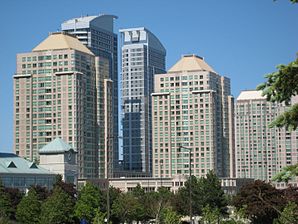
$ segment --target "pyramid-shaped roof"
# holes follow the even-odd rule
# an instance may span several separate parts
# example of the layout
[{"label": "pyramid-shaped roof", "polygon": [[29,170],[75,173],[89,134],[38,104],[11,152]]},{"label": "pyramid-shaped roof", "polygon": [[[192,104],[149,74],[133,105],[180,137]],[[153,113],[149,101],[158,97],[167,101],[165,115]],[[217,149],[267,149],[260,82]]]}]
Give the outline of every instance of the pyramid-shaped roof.
[{"label": "pyramid-shaped roof", "polygon": [[39,154],[49,154],[62,153],[67,152],[71,150],[75,151],[72,147],[60,138],[56,138],[56,139],[52,141],[39,150]]},{"label": "pyramid-shaped roof", "polygon": [[202,57],[200,57],[196,55],[184,55],[176,64],[169,69],[168,73],[172,73],[184,71],[206,71],[215,72],[212,68],[212,67],[207,64]]},{"label": "pyramid-shaped roof", "polygon": [[93,55],[93,53],[84,45],[74,36],[63,32],[56,32],[58,33],[53,33],[48,36],[48,37],[32,50],[34,52],[38,51],[55,50],[71,49],[80,51],[89,54]]}]

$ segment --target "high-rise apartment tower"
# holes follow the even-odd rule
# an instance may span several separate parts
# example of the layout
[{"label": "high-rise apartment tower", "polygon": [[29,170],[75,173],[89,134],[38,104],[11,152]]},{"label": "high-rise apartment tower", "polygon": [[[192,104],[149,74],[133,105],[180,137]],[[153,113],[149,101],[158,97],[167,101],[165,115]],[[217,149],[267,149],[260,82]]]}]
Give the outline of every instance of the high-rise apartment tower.
[{"label": "high-rise apartment tower", "polygon": [[65,33],[53,33],[30,52],[17,54],[17,70],[14,79],[14,147],[16,154],[31,160],[38,160],[39,156],[37,151],[57,137],[61,138],[76,149],[78,153],[79,177],[90,178],[98,177],[98,161],[96,115],[96,90],[95,86],[96,80],[95,57],[93,53],[73,36]]},{"label": "high-rise apartment tower", "polygon": [[165,74],[161,74],[155,75],[155,91],[152,95],[153,156],[153,177],[171,177],[177,175],[189,175],[190,163],[192,175],[199,176],[204,176],[210,170],[214,170],[218,176],[223,177],[234,176],[233,161],[229,157],[234,154],[233,133],[233,98],[230,91],[230,80],[218,74],[205,62],[203,58],[195,55],[185,55]]},{"label": "high-rise apartment tower", "polygon": [[154,85],[153,87],[154,74],[165,73],[165,62],[166,50],[156,36],[147,29],[143,27],[139,28],[124,29],[120,30],[121,35],[122,55],[122,102],[121,102],[123,113],[122,117],[123,131],[123,151],[124,169],[131,171],[141,172],[151,176],[152,147],[151,126],[152,122],[151,107],[151,94],[153,91]]},{"label": "high-rise apartment tower", "polygon": [[[252,178],[270,181],[277,172],[280,172],[282,167],[295,164],[298,162],[298,131],[287,132],[285,128],[269,128],[269,124],[274,120],[276,116],[288,109],[284,104],[268,102],[261,92],[253,90],[251,91],[242,91],[237,99],[235,111],[235,120],[236,126],[235,130],[236,136],[236,169],[237,177],[244,178]],[[298,102],[298,97],[292,97],[292,103]]]},{"label": "high-rise apartment tower", "polygon": [[[104,76],[97,77],[98,91],[97,95],[98,137],[99,163],[99,176],[104,178],[109,172],[109,176],[113,175],[114,171],[117,167],[119,158],[118,140],[119,136],[118,131],[118,71],[117,34],[114,33],[113,28],[114,21],[118,17],[111,15],[100,15],[98,16],[84,16],[71,19],[63,22],[61,26],[62,30],[74,35],[98,57],[100,62],[98,65],[105,69]],[[106,103],[112,102],[112,105],[107,105],[102,101],[104,92],[102,91],[103,83],[98,80],[109,79],[109,83],[105,82],[105,86],[108,85],[112,94],[112,99],[106,94],[107,99]],[[103,117],[104,107],[114,116],[111,117]],[[112,122],[113,125],[110,125],[106,122]],[[108,77],[106,77],[106,71],[108,71]]]}]

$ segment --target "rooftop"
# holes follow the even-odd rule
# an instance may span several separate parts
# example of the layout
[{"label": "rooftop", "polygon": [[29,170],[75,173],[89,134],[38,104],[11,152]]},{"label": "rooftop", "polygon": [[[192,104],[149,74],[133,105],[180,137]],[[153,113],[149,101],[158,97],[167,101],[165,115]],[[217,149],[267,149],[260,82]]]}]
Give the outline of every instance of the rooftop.
[{"label": "rooftop", "polygon": [[190,55],[184,55],[175,65],[170,68],[168,72],[171,73],[179,72],[184,71],[204,71],[215,72],[212,68],[212,67],[207,64],[202,57],[192,54]]},{"label": "rooftop", "polygon": [[2,173],[27,174],[54,174],[49,171],[39,166],[35,163],[31,162],[12,153],[0,153],[0,174]]},{"label": "rooftop", "polygon": [[72,147],[60,138],[56,138],[56,139],[52,141],[39,150],[39,154],[52,154],[68,152],[68,151],[73,150],[75,152],[77,151],[72,148]]},{"label": "rooftop", "polygon": [[61,25],[62,30],[73,30],[90,28],[90,27],[102,29],[113,33],[113,26],[114,20],[118,18],[117,16],[113,15],[103,14],[99,14],[101,15],[89,16],[84,16],[73,18],[63,22]]},{"label": "rooftop", "polygon": [[119,31],[123,36],[124,37],[123,41],[123,47],[125,47],[127,45],[143,43],[146,43],[150,45],[150,47],[155,49],[156,50],[161,51],[165,54],[166,54],[166,50],[165,48],[159,39],[148,29],[144,27],[133,27],[135,28],[130,28],[120,29]]},{"label": "rooftop", "polygon": [[71,49],[83,52],[92,55],[94,54],[84,45],[74,36],[63,32],[57,32],[55,33],[51,33],[48,37],[32,50],[34,52],[39,51],[56,50]]},{"label": "rooftop", "polygon": [[71,23],[84,22],[88,22],[88,23],[97,18],[105,17],[109,17],[114,19],[118,19],[118,17],[114,15],[113,15],[99,14],[101,15],[88,16],[90,15],[78,17],[74,18],[64,21],[64,23]]},{"label": "rooftop", "polygon": [[266,99],[266,97],[264,96],[262,96],[262,91],[252,90],[244,90],[246,91],[241,91],[240,95],[238,96],[237,101],[240,100],[251,100],[262,99]]}]

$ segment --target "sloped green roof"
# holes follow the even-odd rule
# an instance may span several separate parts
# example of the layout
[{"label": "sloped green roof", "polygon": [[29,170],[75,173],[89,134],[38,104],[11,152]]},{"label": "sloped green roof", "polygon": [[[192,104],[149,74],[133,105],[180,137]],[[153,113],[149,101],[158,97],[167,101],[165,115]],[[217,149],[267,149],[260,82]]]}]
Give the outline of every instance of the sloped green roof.
[{"label": "sloped green roof", "polygon": [[77,151],[72,148],[72,147],[60,138],[56,138],[56,139],[52,141],[39,150],[39,154],[52,154],[68,152],[68,151],[73,150],[75,152]]},{"label": "sloped green roof", "polygon": [[0,174],[2,173],[25,174],[50,174],[54,175],[55,174],[39,166],[33,162],[31,162],[12,153],[0,153]]}]

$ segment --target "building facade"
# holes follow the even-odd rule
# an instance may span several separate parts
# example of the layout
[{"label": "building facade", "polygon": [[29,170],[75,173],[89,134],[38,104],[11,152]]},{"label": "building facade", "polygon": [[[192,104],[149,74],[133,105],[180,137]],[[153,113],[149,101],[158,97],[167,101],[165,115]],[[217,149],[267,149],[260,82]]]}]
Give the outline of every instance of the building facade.
[{"label": "building facade", "polygon": [[[280,172],[282,167],[295,164],[298,162],[298,131],[287,132],[285,128],[268,128],[269,124],[275,119],[275,117],[285,111],[288,108],[282,104],[268,102],[261,91],[242,91],[238,97],[235,110],[235,120],[236,126],[235,130],[236,136],[236,161],[237,177],[258,179],[268,181],[277,173]],[[291,103],[298,102],[298,98],[294,97]]]},{"label": "building facade", "polygon": [[96,78],[97,98],[97,117],[98,133],[99,177],[105,177],[109,174],[112,175],[117,168],[119,158],[118,139],[119,136],[118,131],[118,50],[117,46],[118,43],[117,34],[114,33],[113,28],[114,21],[118,17],[111,15],[101,15],[97,16],[84,16],[68,20],[62,23],[61,29],[66,32],[74,35],[96,55],[96,69],[99,71]]},{"label": "building facade", "polygon": [[152,95],[153,135],[153,177],[171,177],[177,175],[189,175],[190,170],[194,176],[205,176],[209,170],[214,170],[219,177],[229,177],[233,169],[233,160],[229,159],[234,152],[234,145],[232,140],[233,130],[233,98],[230,91],[230,79],[219,75],[205,62],[203,58],[195,55],[185,55],[165,74],[161,74],[155,75],[155,91]]},{"label": "building facade", "polygon": [[139,28],[124,29],[120,30],[121,35],[122,57],[122,99],[121,103],[123,112],[122,116],[123,134],[123,165],[125,170],[142,172],[151,175],[152,165],[151,163],[152,159],[152,131],[151,98],[151,94],[153,91],[154,86],[153,82],[155,74],[164,73],[165,69],[165,62],[166,50],[156,36],[147,29],[143,27]]},{"label": "building facade", "polygon": [[[170,178],[169,177],[157,178],[152,177],[134,178],[129,178],[125,177],[121,178],[113,178],[109,179],[109,186],[113,186],[113,187],[118,189],[123,192],[131,192],[139,185],[143,188],[145,192],[151,192],[155,191],[157,192],[160,187],[164,187],[174,193],[177,193],[180,187],[185,187],[185,184],[188,179],[188,177],[184,175],[177,175]],[[253,179],[245,178],[220,178],[219,180],[222,188],[225,193],[231,195],[236,195],[240,190],[244,186],[254,181]],[[106,189],[108,185],[107,179],[80,179],[78,182],[78,189],[82,188],[88,181],[96,185],[102,189]]]},{"label": "building facade", "polygon": [[95,58],[93,53],[73,36],[65,33],[53,33],[30,52],[17,54],[17,71],[13,78],[14,80],[14,149],[16,154],[34,161],[39,159],[38,151],[47,144],[57,137],[64,139],[67,143],[73,146],[78,152],[79,177],[98,177],[98,167],[97,132],[96,119]]}]

